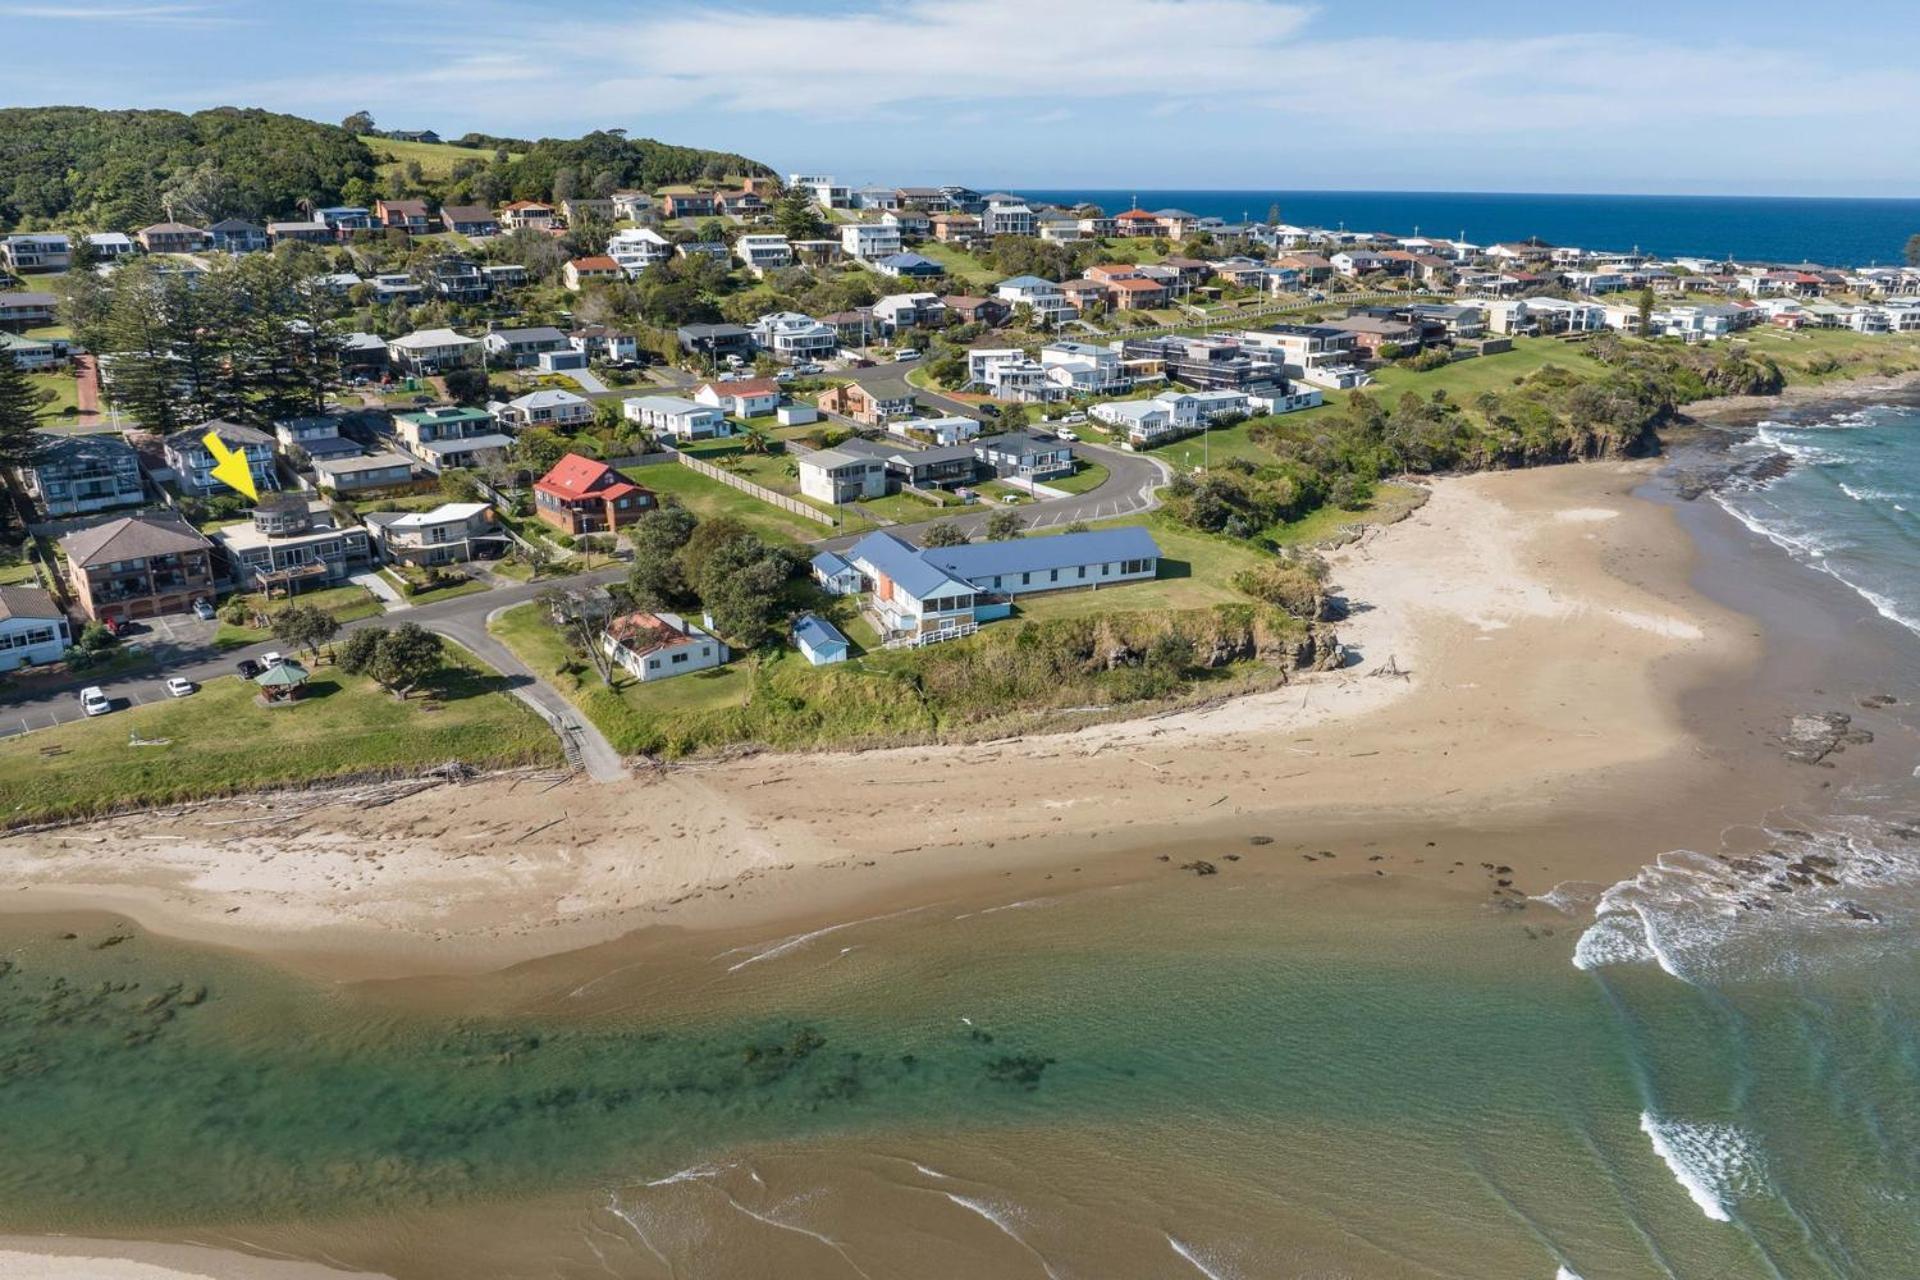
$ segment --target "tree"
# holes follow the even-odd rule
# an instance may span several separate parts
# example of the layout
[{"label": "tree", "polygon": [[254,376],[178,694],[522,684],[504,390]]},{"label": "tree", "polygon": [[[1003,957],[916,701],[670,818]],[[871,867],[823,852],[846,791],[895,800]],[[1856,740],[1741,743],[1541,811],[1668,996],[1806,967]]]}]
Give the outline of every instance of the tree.
[{"label": "tree", "polygon": [[425,679],[439,670],[444,660],[444,643],[441,637],[415,623],[407,622],[385,633],[380,639],[367,674],[402,700]]},{"label": "tree", "polygon": [[1920,266],[1920,233],[1916,233],[1907,240],[1904,253],[1906,263],[1911,266]]},{"label": "tree", "polygon": [[0,347],[0,472],[30,463],[38,450],[41,438],[35,434],[42,410],[41,393],[35,388],[8,349]]},{"label": "tree", "polygon": [[784,192],[773,206],[772,214],[775,231],[791,240],[818,239],[824,234],[825,224],[809,192],[802,188],[794,188]]},{"label": "tree", "polygon": [[652,610],[683,602],[687,595],[687,584],[680,555],[699,522],[695,516],[677,503],[670,503],[648,512],[627,528],[634,556],[626,590],[637,608]]},{"label": "tree", "polygon": [[368,627],[351,632],[339,647],[336,654],[336,665],[341,671],[355,675],[370,674],[376,658],[380,644],[386,633],[385,629],[380,627]]},{"label": "tree", "polygon": [[448,468],[441,472],[438,479],[438,486],[441,492],[448,500],[458,502],[472,502],[480,500],[479,479],[474,471],[464,468]]},{"label": "tree", "polygon": [[341,127],[345,132],[355,135],[370,135],[376,132],[375,120],[371,113],[365,110],[359,110],[342,119]]},{"label": "tree", "polygon": [[476,406],[484,404],[490,395],[491,389],[489,378],[484,370],[463,368],[450,371],[444,376],[448,395],[458,404]]},{"label": "tree", "polygon": [[293,648],[317,656],[321,648],[328,644],[337,633],[339,625],[332,613],[318,606],[294,603],[283,607],[274,617],[273,632],[276,638]]},{"label": "tree", "polygon": [[1637,312],[1640,334],[1645,337],[1651,333],[1651,320],[1655,304],[1655,297],[1651,287],[1644,287],[1637,298]]},{"label": "tree", "polygon": [[967,544],[971,539],[958,525],[951,522],[943,522],[929,527],[921,537],[922,546],[929,548],[948,547]]},{"label": "tree", "polygon": [[1068,534],[1085,533],[1091,531],[1091,527],[1086,520],[1074,520],[1064,527],[1062,532]]},{"label": "tree", "polygon": [[556,589],[541,593],[539,600],[576,649],[587,656],[604,685],[612,686],[612,663],[598,639],[612,617],[613,609],[603,594]]},{"label": "tree", "polygon": [[1007,508],[1001,508],[994,511],[988,518],[985,525],[985,536],[988,541],[1004,541],[1018,539],[1024,534],[1025,522],[1017,512]]}]

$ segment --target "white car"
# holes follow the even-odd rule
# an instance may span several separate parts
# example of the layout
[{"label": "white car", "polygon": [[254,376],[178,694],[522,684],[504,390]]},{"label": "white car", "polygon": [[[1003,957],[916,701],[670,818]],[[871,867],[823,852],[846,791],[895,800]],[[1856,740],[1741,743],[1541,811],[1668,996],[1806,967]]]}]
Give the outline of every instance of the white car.
[{"label": "white car", "polygon": [[204,598],[194,599],[191,607],[195,616],[204,621],[210,621],[215,619],[216,613],[211,603]]},{"label": "white car", "polygon": [[80,698],[84,712],[88,717],[106,714],[111,710],[111,703],[100,686],[90,686],[82,690]]},{"label": "white car", "polygon": [[895,360],[899,362],[913,361],[919,359],[921,354],[917,349],[906,349],[896,352]]},{"label": "white car", "polygon": [[283,655],[277,652],[268,652],[262,659],[262,666],[264,670],[270,670],[282,664],[284,660]]},{"label": "white car", "polygon": [[175,677],[167,679],[166,688],[170,696],[177,698],[187,696],[196,691],[197,686],[191,681],[184,678]]},{"label": "white car", "polygon": [[1070,428],[1062,427],[1056,433],[1058,439],[1069,442],[1077,442],[1079,439],[1078,435]]}]

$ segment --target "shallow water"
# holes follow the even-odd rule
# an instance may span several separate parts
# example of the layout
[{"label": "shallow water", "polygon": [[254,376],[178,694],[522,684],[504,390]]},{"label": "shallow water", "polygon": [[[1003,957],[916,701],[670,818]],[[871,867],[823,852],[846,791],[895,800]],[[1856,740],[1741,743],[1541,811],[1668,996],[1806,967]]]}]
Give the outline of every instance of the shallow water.
[{"label": "shallow water", "polygon": [[[604,948],[435,998],[488,1013],[430,1012],[392,986],[326,993],[233,958],[134,937],[101,951],[102,924],[64,941],[42,920],[8,921],[0,1005],[0,1228],[101,1232],[244,1224],[249,1240],[324,1241],[327,1254],[405,1275],[448,1275],[528,1249],[525,1274],[571,1274],[555,1260],[623,1275],[891,1274],[1218,1275],[1888,1275],[1920,1252],[1917,972],[1898,885],[1867,875],[1838,892],[1885,915],[1788,970],[1733,958],[1779,949],[1763,934],[1695,937],[1698,971],[1675,977],[1624,943],[1604,966],[1572,963],[1595,906],[1493,910],[1473,898],[1362,878],[1303,889],[1258,872],[1257,848],[1213,878],[1182,875],[1034,901],[948,904],[676,960],[670,947]],[[1656,886],[1614,890],[1601,913],[1678,919],[1709,899]]]}]

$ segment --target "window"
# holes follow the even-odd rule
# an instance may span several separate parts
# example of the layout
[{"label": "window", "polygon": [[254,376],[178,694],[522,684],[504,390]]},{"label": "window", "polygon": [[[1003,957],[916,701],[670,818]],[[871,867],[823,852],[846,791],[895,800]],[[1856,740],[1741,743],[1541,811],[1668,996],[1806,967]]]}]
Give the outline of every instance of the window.
[{"label": "window", "polygon": [[1084,580],[1087,576],[1087,567],[1084,565],[1078,567],[1077,574],[1078,578]]},{"label": "window", "polygon": [[684,652],[671,654],[671,663],[676,665],[684,663],[688,661],[690,655]]},{"label": "window", "polygon": [[1021,576],[1022,585],[1027,585],[1031,583],[1031,572],[1023,572]]},{"label": "window", "polygon": [[712,656],[712,650],[710,645],[703,645],[701,649],[701,657],[708,657]]},{"label": "window", "polygon": [[1056,582],[1059,580],[1059,571],[1057,568],[1050,571],[1050,582]]},{"label": "window", "polygon": [[658,658],[649,658],[646,665],[648,670],[658,670],[660,665]]}]

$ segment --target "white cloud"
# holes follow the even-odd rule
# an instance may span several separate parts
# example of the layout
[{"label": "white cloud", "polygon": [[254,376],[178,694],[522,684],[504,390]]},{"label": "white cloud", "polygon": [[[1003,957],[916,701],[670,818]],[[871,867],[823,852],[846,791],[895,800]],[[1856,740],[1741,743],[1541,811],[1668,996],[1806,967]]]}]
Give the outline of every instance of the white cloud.
[{"label": "white cloud", "polygon": [[0,4],[0,17],[26,20],[95,22],[104,21],[157,25],[192,26],[224,25],[237,20],[210,12],[210,6],[199,4],[103,5],[69,4]]}]

